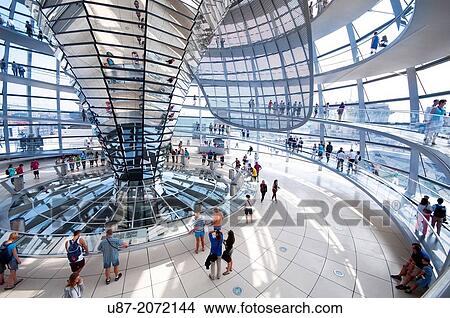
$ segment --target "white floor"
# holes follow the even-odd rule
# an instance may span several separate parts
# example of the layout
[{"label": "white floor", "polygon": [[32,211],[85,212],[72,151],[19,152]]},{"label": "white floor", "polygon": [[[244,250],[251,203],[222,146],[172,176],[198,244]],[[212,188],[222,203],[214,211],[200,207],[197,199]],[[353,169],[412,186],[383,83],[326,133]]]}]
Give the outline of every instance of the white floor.
[{"label": "white floor", "polygon": [[[102,275],[102,259],[97,255],[89,257],[82,274],[87,288],[84,297],[406,297],[405,293],[394,288],[396,282],[390,279],[390,274],[397,273],[405,259],[409,256],[409,244],[403,240],[395,225],[383,226],[379,219],[372,218],[369,226],[360,222],[356,225],[339,222],[331,215],[324,216],[317,213],[318,207],[297,207],[302,200],[314,200],[331,208],[342,200],[370,200],[367,196],[342,178],[325,170],[318,172],[316,166],[292,160],[288,163],[278,157],[264,155],[259,159],[263,169],[261,175],[269,184],[269,192],[263,204],[256,198],[254,221],[251,225],[246,225],[243,213],[227,221],[225,229],[231,228],[236,234],[236,242],[233,255],[234,271],[229,276],[222,276],[220,280],[211,281],[204,266],[208,252],[195,254],[193,250],[194,236],[186,236],[164,244],[130,252],[124,251],[121,255],[121,265],[124,276],[119,282],[114,282],[107,286]],[[61,297],[65,282],[70,272],[66,258],[35,259],[29,258],[24,260],[18,273],[25,280],[12,291],[0,291],[0,297]],[[270,185],[276,177],[279,181],[280,189],[277,203],[270,201]],[[345,219],[358,218],[361,212],[359,208],[344,207],[340,213]],[[311,215],[303,226],[299,226],[296,219],[307,214]],[[235,152],[228,157],[233,158],[238,155],[242,157],[243,153]]]}]

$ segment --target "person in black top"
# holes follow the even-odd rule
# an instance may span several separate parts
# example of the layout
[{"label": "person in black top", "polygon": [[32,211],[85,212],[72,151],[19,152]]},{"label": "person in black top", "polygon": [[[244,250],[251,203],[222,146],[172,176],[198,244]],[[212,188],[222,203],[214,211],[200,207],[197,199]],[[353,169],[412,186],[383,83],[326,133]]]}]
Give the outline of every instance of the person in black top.
[{"label": "person in black top", "polygon": [[332,142],[328,142],[327,146],[326,147],[326,156],[327,162],[328,164],[331,156],[332,150],[333,152],[333,147],[331,143]]},{"label": "person in black top", "polygon": [[436,204],[432,206],[433,214],[432,221],[432,225],[433,229],[436,225],[436,234],[440,236],[441,229],[442,225],[446,219],[446,207],[443,205],[444,201],[441,197],[437,199],[437,204]]},{"label": "person in black top", "polygon": [[228,236],[226,240],[224,240],[223,244],[225,245],[225,249],[222,255],[222,259],[226,261],[227,262],[227,266],[226,271],[222,274],[224,275],[228,275],[231,271],[232,273],[233,262],[232,260],[233,246],[235,242],[235,238],[234,233],[231,229],[229,232],[228,230]]},{"label": "person in black top", "polygon": [[29,21],[26,21],[25,28],[26,28],[26,32],[29,37],[32,37],[33,35],[33,29]]},{"label": "person in black top", "polygon": [[267,191],[267,185],[263,179],[260,185],[261,198],[261,202],[263,202],[265,195]]},{"label": "person in black top", "polygon": [[396,286],[396,288],[402,290],[406,289],[407,284],[417,276],[420,274],[421,270],[424,266],[422,262],[422,258],[425,257],[429,258],[428,254],[424,251],[419,243],[412,243],[412,252],[411,256],[406,264],[404,264],[399,274],[395,275],[391,275],[391,278],[395,279],[400,281],[400,284]]}]

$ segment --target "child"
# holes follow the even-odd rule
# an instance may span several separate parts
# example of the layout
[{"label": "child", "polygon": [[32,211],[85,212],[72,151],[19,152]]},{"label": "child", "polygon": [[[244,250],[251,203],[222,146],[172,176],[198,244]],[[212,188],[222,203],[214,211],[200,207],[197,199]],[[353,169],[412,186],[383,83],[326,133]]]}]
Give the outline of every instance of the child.
[{"label": "child", "polygon": [[194,232],[195,240],[195,253],[198,254],[198,250],[200,246],[200,242],[202,246],[202,252],[205,251],[205,242],[204,237],[205,233],[204,229],[205,225],[205,222],[203,218],[200,214],[201,213],[197,212],[194,217],[193,226],[194,226],[190,233]]},{"label": "child", "polygon": [[422,258],[422,263],[424,266],[422,269],[421,273],[417,276],[415,283],[411,286],[407,286],[405,290],[405,292],[409,294],[413,292],[415,289],[419,287],[423,289],[427,288],[431,282],[431,281],[433,274],[433,267],[431,266],[429,257],[425,256],[423,257]]},{"label": "child", "polygon": [[226,271],[222,274],[224,275],[228,275],[231,271],[232,273],[233,262],[232,260],[233,246],[235,242],[235,238],[234,233],[231,229],[229,232],[228,230],[228,236],[226,240],[222,243],[225,245],[225,250],[222,255],[222,259],[227,262],[227,266]]}]

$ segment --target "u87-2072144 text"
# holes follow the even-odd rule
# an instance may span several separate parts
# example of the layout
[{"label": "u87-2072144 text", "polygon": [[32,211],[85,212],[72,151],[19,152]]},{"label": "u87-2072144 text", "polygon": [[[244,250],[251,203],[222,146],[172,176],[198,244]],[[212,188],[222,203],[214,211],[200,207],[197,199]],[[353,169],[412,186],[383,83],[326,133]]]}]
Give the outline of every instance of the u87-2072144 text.
[{"label": "u87-2072144 text", "polygon": [[179,303],[175,302],[117,302],[113,304],[108,304],[107,308],[107,312],[111,314],[125,314],[129,313],[148,314],[164,314],[187,313],[194,313],[195,311],[194,302],[183,302]]}]

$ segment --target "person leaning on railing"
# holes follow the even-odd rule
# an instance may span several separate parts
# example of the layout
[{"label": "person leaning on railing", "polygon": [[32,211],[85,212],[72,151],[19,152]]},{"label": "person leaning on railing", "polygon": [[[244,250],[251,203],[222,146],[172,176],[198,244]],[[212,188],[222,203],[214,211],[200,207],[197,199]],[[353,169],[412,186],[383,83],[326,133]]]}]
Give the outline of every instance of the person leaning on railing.
[{"label": "person leaning on railing", "polygon": [[436,225],[436,232],[440,237],[440,234],[443,222],[447,221],[446,220],[446,207],[443,205],[444,201],[441,197],[437,199],[437,203],[432,206],[433,214],[432,221],[432,225],[433,229]]}]

